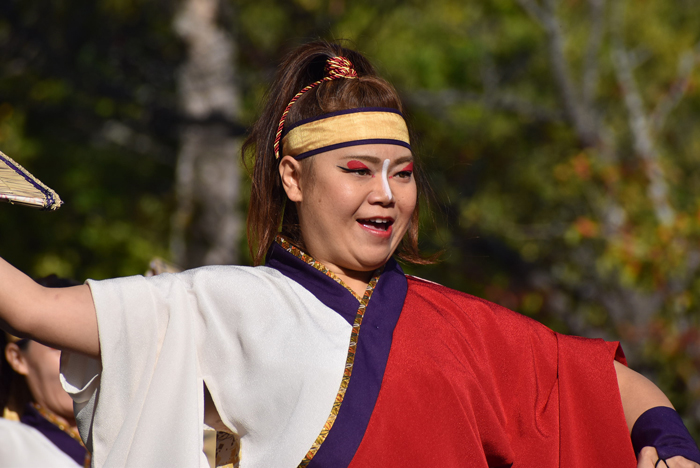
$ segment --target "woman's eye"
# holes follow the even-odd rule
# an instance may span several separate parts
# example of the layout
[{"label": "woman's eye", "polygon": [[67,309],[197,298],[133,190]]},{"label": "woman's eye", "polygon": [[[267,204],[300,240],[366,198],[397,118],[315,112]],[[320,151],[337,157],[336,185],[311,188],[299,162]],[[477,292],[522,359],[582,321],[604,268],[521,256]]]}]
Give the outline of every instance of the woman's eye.
[{"label": "woman's eye", "polygon": [[338,168],[342,170],[346,173],[351,173],[361,175],[371,175],[371,172],[369,168],[359,168],[357,169],[349,168],[342,166],[337,166]]},{"label": "woman's eye", "polygon": [[355,160],[347,161],[347,167],[341,166],[337,166],[345,172],[350,173],[354,173],[362,176],[367,175],[371,175],[371,170],[363,163],[359,161]]},{"label": "woman's eye", "polygon": [[413,172],[413,162],[412,162],[407,165],[400,171],[396,174],[396,177],[403,178],[410,178]]}]

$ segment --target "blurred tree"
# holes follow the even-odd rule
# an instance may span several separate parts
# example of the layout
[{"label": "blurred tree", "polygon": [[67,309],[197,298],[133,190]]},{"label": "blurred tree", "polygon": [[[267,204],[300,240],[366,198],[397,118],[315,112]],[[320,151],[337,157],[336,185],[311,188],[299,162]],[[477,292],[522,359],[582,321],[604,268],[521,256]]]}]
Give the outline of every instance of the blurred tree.
[{"label": "blurred tree", "polygon": [[242,131],[233,132],[242,110],[235,78],[234,53],[235,44],[227,32],[218,27],[219,0],[188,0],[180,3],[180,9],[175,18],[175,29],[187,45],[187,62],[181,67],[178,77],[178,88],[180,100],[186,120],[181,129],[181,145],[177,163],[176,180],[177,204],[173,218],[171,238],[171,250],[174,261],[185,268],[211,264],[231,264],[238,260],[237,248],[242,224],[242,213],[239,209],[240,183],[238,156]]},{"label": "blurred tree", "polygon": [[0,2],[0,146],[62,195],[66,203],[57,213],[44,213],[4,205],[0,211],[0,237],[6,247],[1,254],[28,273],[39,276],[52,273],[85,279],[141,273],[153,255],[167,256],[168,220],[172,204],[171,190],[177,140],[174,71],[183,52],[172,32],[170,1],[102,1],[50,2]]}]

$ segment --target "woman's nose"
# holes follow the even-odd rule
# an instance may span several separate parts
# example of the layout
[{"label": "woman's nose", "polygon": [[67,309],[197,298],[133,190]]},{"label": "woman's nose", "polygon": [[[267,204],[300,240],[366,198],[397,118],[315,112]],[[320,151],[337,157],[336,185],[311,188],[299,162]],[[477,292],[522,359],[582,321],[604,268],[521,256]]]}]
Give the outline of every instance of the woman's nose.
[{"label": "woman's nose", "polygon": [[394,198],[390,184],[390,178],[388,175],[388,170],[390,161],[388,159],[384,161],[381,173],[374,177],[373,191],[372,192],[370,201],[374,203],[389,204],[394,202]]}]

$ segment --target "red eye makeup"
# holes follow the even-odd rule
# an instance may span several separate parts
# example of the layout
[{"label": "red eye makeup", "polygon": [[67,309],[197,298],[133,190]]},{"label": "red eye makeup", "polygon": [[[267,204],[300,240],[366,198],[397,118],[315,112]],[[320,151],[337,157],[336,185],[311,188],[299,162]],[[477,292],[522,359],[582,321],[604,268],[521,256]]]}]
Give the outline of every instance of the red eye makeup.
[{"label": "red eye makeup", "polygon": [[355,160],[351,160],[347,162],[347,168],[353,170],[369,170],[369,168],[363,163],[359,161]]}]

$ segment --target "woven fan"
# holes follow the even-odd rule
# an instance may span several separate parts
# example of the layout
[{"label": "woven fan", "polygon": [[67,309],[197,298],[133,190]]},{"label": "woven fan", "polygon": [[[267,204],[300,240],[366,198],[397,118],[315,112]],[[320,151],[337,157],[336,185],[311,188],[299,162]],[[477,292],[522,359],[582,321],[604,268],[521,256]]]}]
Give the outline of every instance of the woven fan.
[{"label": "woven fan", "polygon": [[57,193],[42,183],[11,158],[0,152],[0,201],[29,206],[46,210],[57,210],[63,203]]}]

